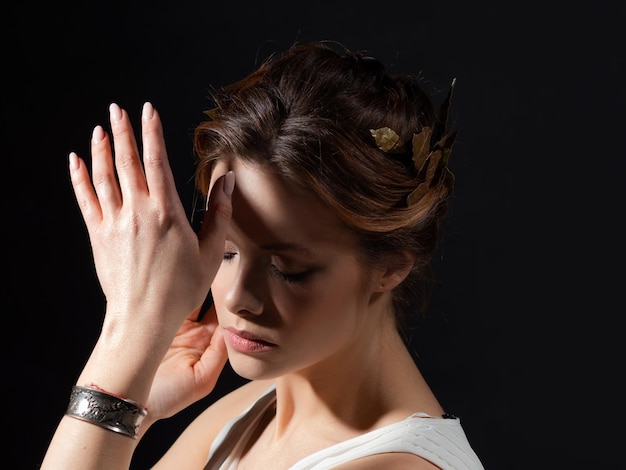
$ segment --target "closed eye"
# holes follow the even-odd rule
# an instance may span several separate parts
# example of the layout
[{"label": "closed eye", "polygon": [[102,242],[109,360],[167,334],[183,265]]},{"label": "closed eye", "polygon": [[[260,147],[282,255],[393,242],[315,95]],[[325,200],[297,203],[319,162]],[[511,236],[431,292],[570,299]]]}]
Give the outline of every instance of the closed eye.
[{"label": "closed eye", "polygon": [[[297,272],[289,272],[281,270],[275,264],[270,264],[269,267],[271,276],[278,280],[290,284],[296,284],[305,282],[310,275],[314,273],[315,269],[309,269]],[[225,251],[223,255],[223,262],[229,263],[233,261],[238,254],[236,251]]]},{"label": "closed eye", "polygon": [[283,281],[287,283],[301,283],[305,281],[314,271],[313,269],[295,273],[290,273],[282,271],[272,264],[270,267],[273,276],[279,280]]}]

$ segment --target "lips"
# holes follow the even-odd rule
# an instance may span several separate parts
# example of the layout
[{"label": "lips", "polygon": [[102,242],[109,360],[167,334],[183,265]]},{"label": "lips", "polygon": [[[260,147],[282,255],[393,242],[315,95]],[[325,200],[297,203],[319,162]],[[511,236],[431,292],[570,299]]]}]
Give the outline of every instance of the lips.
[{"label": "lips", "polygon": [[251,333],[233,328],[226,328],[224,331],[226,341],[232,348],[240,352],[248,353],[265,352],[277,347],[277,345],[261,338]]}]

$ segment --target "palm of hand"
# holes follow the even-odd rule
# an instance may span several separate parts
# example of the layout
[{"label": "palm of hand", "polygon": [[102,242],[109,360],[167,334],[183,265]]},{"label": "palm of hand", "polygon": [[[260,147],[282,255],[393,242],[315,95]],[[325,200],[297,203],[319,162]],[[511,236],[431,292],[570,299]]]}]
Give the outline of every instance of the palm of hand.
[{"label": "palm of hand", "polygon": [[221,331],[216,320],[214,308],[212,307],[200,321],[195,321],[197,311],[182,323],[170,347],[162,360],[154,379],[147,407],[153,417],[161,419],[169,417],[202,398],[212,391],[227,360],[227,354]]}]

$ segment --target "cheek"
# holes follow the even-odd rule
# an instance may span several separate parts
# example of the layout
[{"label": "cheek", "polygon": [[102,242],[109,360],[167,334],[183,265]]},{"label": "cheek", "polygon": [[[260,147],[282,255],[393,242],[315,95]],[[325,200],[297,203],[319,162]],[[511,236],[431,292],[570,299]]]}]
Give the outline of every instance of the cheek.
[{"label": "cheek", "polygon": [[345,275],[343,276],[328,276],[317,282],[311,284],[299,291],[278,292],[274,293],[274,302],[285,322],[298,329],[302,328],[312,332],[313,329],[318,329],[332,335],[337,329],[350,328],[357,322],[359,313],[364,311],[361,296],[356,293],[361,291],[358,282],[354,276]]},{"label": "cheek", "polygon": [[[366,306],[362,283],[357,268],[347,269],[340,269],[325,273],[318,278],[301,286],[290,286],[274,279],[268,279],[263,294],[264,314],[279,317],[279,323],[294,333],[299,330],[319,330],[343,328],[352,328],[358,320],[358,316]],[[219,318],[229,313],[225,306],[227,297],[234,281],[235,270],[229,265],[221,266],[210,288]]]}]

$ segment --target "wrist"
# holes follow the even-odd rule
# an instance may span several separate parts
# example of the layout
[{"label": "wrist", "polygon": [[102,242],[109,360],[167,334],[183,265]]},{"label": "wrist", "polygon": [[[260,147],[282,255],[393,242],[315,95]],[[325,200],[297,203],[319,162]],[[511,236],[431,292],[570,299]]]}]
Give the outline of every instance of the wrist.
[{"label": "wrist", "polygon": [[158,307],[144,305],[132,307],[122,304],[115,304],[108,302],[101,330],[100,338],[113,343],[118,342],[133,346],[152,349],[165,343],[164,353],[168,348],[183,320],[176,321],[177,315],[173,311],[162,306]]},{"label": "wrist", "polygon": [[139,428],[147,413],[147,409],[141,405],[124,397],[110,393],[96,385],[92,384],[85,387],[81,386],[73,386],[71,395],[65,415],[84,421],[125,436],[137,439]]},{"label": "wrist", "polygon": [[110,394],[125,397],[138,403],[145,403],[148,398],[152,382],[160,363],[172,340],[164,337],[146,333],[135,328],[126,328],[118,325],[114,328],[110,328],[110,323],[105,322],[101,333],[77,381],[77,385],[82,386],[96,384]]}]

